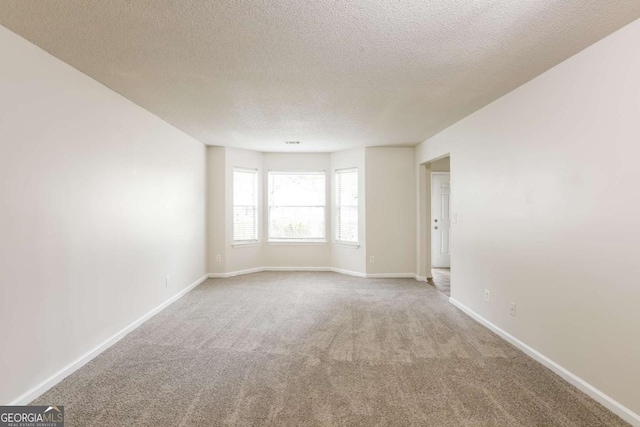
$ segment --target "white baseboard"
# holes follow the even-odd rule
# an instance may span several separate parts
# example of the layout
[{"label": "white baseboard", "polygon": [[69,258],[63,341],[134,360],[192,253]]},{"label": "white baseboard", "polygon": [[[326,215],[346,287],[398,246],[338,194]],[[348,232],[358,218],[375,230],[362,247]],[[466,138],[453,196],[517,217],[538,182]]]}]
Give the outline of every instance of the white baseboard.
[{"label": "white baseboard", "polygon": [[336,268],[330,267],[257,267],[259,268],[254,268],[226,273],[211,273],[207,276],[210,278],[226,278],[265,271],[329,271],[342,274],[365,278],[413,278],[419,281],[426,281],[426,278],[417,275],[413,273],[379,273],[369,274]]},{"label": "white baseboard", "polygon": [[365,273],[342,269],[332,267],[330,271],[341,274],[346,275],[358,277],[365,278],[367,277]]},{"label": "white baseboard", "polygon": [[226,273],[209,273],[208,276],[210,278],[226,278],[241,275],[255,273],[264,271],[265,270],[261,267],[257,267],[259,268],[254,268],[242,270]]},{"label": "white baseboard", "polygon": [[164,302],[103,342],[36,386],[29,390],[12,401],[7,405],[26,405],[50,389],[64,379],[79,369],[97,356],[120,340],[133,330],[149,319],[180,298],[207,279],[209,275],[205,275]]},{"label": "white baseboard", "polygon": [[423,282],[426,282],[428,278],[425,276],[420,276],[416,274],[413,276],[415,279],[415,280]]},{"label": "white baseboard", "polygon": [[415,278],[415,274],[413,273],[373,273],[369,274],[366,274],[366,278]]},{"label": "white baseboard", "polygon": [[242,275],[256,273],[266,271],[331,271],[330,267],[258,267],[249,269],[241,270],[225,273],[209,273],[208,278],[227,278]]},{"label": "white baseboard", "polygon": [[453,298],[449,298],[450,303],[460,309],[472,318],[492,331],[537,361],[557,374],[570,384],[574,386],[633,426],[640,426],[640,416],[582,379],[526,344],[484,318],[460,302]]},{"label": "white baseboard", "polygon": [[319,272],[332,271],[331,267],[263,267],[263,271],[306,271]]}]

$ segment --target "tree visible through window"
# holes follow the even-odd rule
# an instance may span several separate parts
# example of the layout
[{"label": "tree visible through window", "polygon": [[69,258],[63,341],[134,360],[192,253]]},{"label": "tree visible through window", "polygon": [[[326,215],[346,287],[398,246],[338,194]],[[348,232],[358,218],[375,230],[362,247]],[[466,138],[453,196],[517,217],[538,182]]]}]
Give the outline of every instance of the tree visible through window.
[{"label": "tree visible through window", "polygon": [[233,240],[236,242],[241,242],[258,241],[258,174],[257,170],[235,168],[233,178]]},{"label": "tree visible through window", "polygon": [[268,233],[270,241],[325,241],[325,195],[326,189],[324,172],[276,172],[270,171],[268,175],[269,204],[268,209],[269,222]]},{"label": "tree visible through window", "polygon": [[336,241],[341,242],[354,243],[358,243],[358,173],[357,169],[336,170]]}]

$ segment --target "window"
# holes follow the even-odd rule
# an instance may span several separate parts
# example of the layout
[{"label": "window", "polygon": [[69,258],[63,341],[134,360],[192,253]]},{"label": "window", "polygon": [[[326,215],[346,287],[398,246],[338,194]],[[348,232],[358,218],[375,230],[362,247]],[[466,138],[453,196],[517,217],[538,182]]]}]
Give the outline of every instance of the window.
[{"label": "window", "polygon": [[234,168],[233,183],[233,238],[234,242],[254,242],[258,240],[258,170]]},{"label": "window", "polygon": [[275,172],[269,171],[268,176],[269,203],[268,210],[268,234],[270,242],[287,241],[325,241],[325,199],[326,189],[324,172]]},{"label": "window", "polygon": [[348,169],[336,170],[336,242],[358,243],[358,171],[355,169]]}]

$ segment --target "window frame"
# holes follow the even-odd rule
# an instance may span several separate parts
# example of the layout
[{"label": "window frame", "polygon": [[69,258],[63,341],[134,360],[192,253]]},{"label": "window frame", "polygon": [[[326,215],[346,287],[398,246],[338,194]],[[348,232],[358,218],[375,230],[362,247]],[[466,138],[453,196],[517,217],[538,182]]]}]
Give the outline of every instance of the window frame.
[{"label": "window frame", "polygon": [[[347,168],[335,169],[334,173],[335,185],[335,218],[334,225],[335,223],[334,244],[345,246],[360,247],[360,199],[359,195],[360,189],[360,178],[358,170],[358,167],[349,167]],[[339,210],[342,205],[339,204],[340,194],[339,195],[338,175],[344,173],[356,172],[357,181],[358,203],[356,207],[357,229],[357,241],[348,241],[339,239],[339,231],[340,227],[339,218]]]},{"label": "window frame", "polygon": [[[266,184],[267,194],[265,206],[267,211],[266,238],[267,243],[273,245],[289,245],[293,244],[308,245],[323,245],[327,243],[327,178],[326,170],[267,170]],[[272,196],[271,185],[271,181],[270,177],[272,174],[277,175],[322,175],[324,178],[324,203],[323,207],[324,237],[320,238],[273,238],[271,235],[271,200]],[[319,206],[307,206],[310,207],[321,207]]]},{"label": "window frame", "polygon": [[260,209],[259,202],[260,198],[259,196],[260,188],[259,171],[257,168],[237,167],[233,166],[232,194],[232,216],[235,216],[235,175],[236,171],[246,173],[250,173],[254,174],[255,192],[255,239],[251,239],[237,240],[235,234],[235,218],[232,221],[232,246],[249,246],[258,244],[260,241]]}]

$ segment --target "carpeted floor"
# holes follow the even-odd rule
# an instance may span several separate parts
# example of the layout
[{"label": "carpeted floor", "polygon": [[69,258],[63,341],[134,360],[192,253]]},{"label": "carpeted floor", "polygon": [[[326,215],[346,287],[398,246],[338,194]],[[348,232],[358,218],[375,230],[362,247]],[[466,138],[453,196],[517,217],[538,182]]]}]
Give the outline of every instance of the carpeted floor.
[{"label": "carpeted floor", "polygon": [[617,426],[625,423],[591,399],[450,305],[446,296],[428,284],[408,279],[362,279],[331,273],[281,273],[269,272],[207,281],[136,330],[32,403],[65,405],[66,426],[210,426],[221,425],[262,426]]},{"label": "carpeted floor", "polygon": [[452,295],[451,294],[450,287],[450,268],[432,268],[432,278],[428,279],[428,283],[434,286],[441,292],[448,296]]}]

